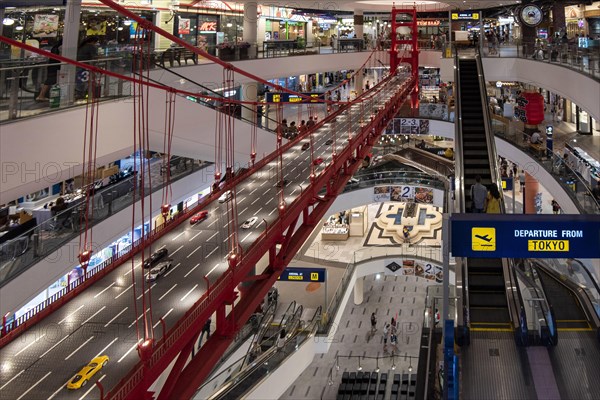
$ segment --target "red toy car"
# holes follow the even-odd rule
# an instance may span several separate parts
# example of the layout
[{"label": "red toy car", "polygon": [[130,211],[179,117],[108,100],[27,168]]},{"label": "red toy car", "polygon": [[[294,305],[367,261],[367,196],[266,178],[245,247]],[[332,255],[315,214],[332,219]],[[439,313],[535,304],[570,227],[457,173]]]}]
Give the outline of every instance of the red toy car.
[{"label": "red toy car", "polygon": [[190,220],[190,224],[195,224],[207,218],[208,214],[208,212],[207,210],[203,210],[194,215]]},{"label": "red toy car", "polygon": [[313,164],[316,165],[321,165],[319,164],[323,163],[323,158],[319,157],[319,158],[314,159]]}]

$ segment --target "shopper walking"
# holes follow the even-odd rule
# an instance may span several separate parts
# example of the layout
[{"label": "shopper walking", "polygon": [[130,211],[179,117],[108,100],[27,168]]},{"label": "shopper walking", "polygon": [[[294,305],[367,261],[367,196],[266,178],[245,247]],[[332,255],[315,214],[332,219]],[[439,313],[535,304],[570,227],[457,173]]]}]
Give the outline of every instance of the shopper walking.
[{"label": "shopper walking", "polygon": [[371,323],[371,332],[373,332],[377,331],[377,326],[376,328],[377,323],[377,319],[375,313],[376,312],[373,312],[370,319]]},{"label": "shopper walking", "polygon": [[488,192],[485,186],[481,182],[481,176],[477,175],[475,179],[477,181],[471,187],[470,191],[472,204],[471,211],[473,213],[482,213],[484,212],[486,197]]}]

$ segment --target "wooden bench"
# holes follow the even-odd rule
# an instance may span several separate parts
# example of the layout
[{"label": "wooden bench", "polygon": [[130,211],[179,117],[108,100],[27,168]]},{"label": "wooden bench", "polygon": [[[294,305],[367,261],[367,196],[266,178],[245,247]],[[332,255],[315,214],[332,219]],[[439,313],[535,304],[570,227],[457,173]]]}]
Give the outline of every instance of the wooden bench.
[{"label": "wooden bench", "polygon": [[188,49],[184,48],[168,48],[161,54],[160,59],[160,63],[162,67],[165,67],[165,63],[168,62],[171,69],[176,61],[179,67],[180,66],[183,58],[183,62],[187,65],[187,61],[190,60],[195,64],[197,64],[197,54]]}]

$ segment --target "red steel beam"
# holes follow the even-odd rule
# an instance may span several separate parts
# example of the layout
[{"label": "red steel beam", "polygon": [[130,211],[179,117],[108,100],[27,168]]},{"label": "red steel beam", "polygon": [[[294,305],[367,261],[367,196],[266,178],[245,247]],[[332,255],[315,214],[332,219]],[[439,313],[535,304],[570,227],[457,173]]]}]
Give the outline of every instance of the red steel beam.
[{"label": "red steel beam", "polygon": [[[226,303],[231,296],[231,288],[232,282],[236,285],[244,280],[263,255],[267,253],[304,210],[315,203],[311,190],[307,190],[289,206],[281,218],[255,241],[234,269],[230,269],[219,278],[210,289],[155,346],[147,364],[139,363],[117,386],[114,392],[109,393],[109,399],[136,399],[142,397],[147,389],[146,382],[153,382],[196,334],[218,306]],[[385,109],[380,111],[349,144],[314,182],[315,187],[323,187],[334,181],[335,193],[322,199],[313,209],[310,215],[312,221],[320,220],[350,177],[360,164],[359,159],[351,165],[347,174],[341,176],[338,172],[351,160],[356,149],[360,148],[359,156],[364,157],[370,150],[376,139],[397,112],[417,81],[412,78],[400,85],[399,90],[388,102]],[[312,224],[303,224],[295,233],[289,232],[293,237],[285,254],[277,254],[275,263],[269,267],[270,278],[256,282],[248,288],[246,295],[235,306],[231,315],[233,329],[239,329],[255,309],[281,272],[280,268],[288,263],[291,258],[287,254],[294,254],[312,231]],[[192,395],[199,383],[203,381],[216,361],[227,348],[234,336],[215,336],[209,345],[205,345],[190,365],[203,364],[202,369],[185,369],[178,380],[190,388],[181,388],[177,384],[172,398],[185,399]]]}]

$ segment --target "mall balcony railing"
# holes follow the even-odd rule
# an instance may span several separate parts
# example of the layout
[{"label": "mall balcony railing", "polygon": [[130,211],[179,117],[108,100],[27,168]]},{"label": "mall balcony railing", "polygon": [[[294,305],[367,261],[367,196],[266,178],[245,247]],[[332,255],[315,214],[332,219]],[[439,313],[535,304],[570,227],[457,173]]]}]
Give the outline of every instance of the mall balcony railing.
[{"label": "mall balcony railing", "polygon": [[[74,199],[69,207],[64,210],[53,215],[49,207],[33,212],[33,217],[38,221],[36,225],[15,238],[0,242],[0,288],[35,264],[43,259],[79,235],[81,228],[81,223],[85,217],[85,204],[83,196],[76,197],[74,193]],[[137,173],[128,177],[94,193],[94,204],[89,216],[92,226],[103,221],[130,206],[135,201],[140,199],[139,187],[134,190],[137,180]],[[170,182],[174,182],[213,164],[205,163],[197,165],[193,160],[175,156],[170,162],[172,174]],[[70,254],[73,266],[78,265],[77,256],[79,249],[70,249],[73,254]],[[165,186],[165,182],[152,187],[152,193],[161,190]],[[208,171],[206,178],[211,179]]]},{"label": "mall balcony railing", "polygon": [[[560,66],[571,69],[596,80],[600,82],[600,46],[582,48],[572,44],[523,44],[519,39],[506,44],[502,44],[490,47],[486,40],[483,44],[483,49],[481,52],[484,58],[519,58],[542,62]],[[466,43],[461,45],[447,43],[442,48],[442,57],[449,58],[453,57],[457,50],[465,53],[470,51],[475,53],[475,47],[471,44]]]},{"label": "mall balcony railing", "polygon": [[536,160],[538,164],[554,177],[566,191],[581,213],[588,214],[600,214],[600,203],[595,199],[590,184],[567,162],[556,152],[547,149],[545,138],[541,144],[531,144],[531,135],[521,131],[510,129],[505,123],[493,118],[492,128],[495,135],[509,142],[522,150]]},{"label": "mall balcony railing", "polygon": [[[65,73],[69,66],[59,63],[49,63],[45,57],[37,57],[25,59],[0,61],[0,123],[28,117],[59,109],[63,110],[77,106],[85,105],[93,86],[97,92],[93,94],[101,101],[112,100],[119,98],[130,96],[131,86],[129,82],[106,75],[96,80],[96,85],[89,84],[92,75],[82,69],[74,69],[72,74]],[[131,59],[122,57],[106,57],[82,62],[113,72],[125,75],[131,75]],[[60,68],[64,70],[57,72],[59,84],[47,86],[45,96],[49,100],[38,100],[39,94],[53,68]]]}]

